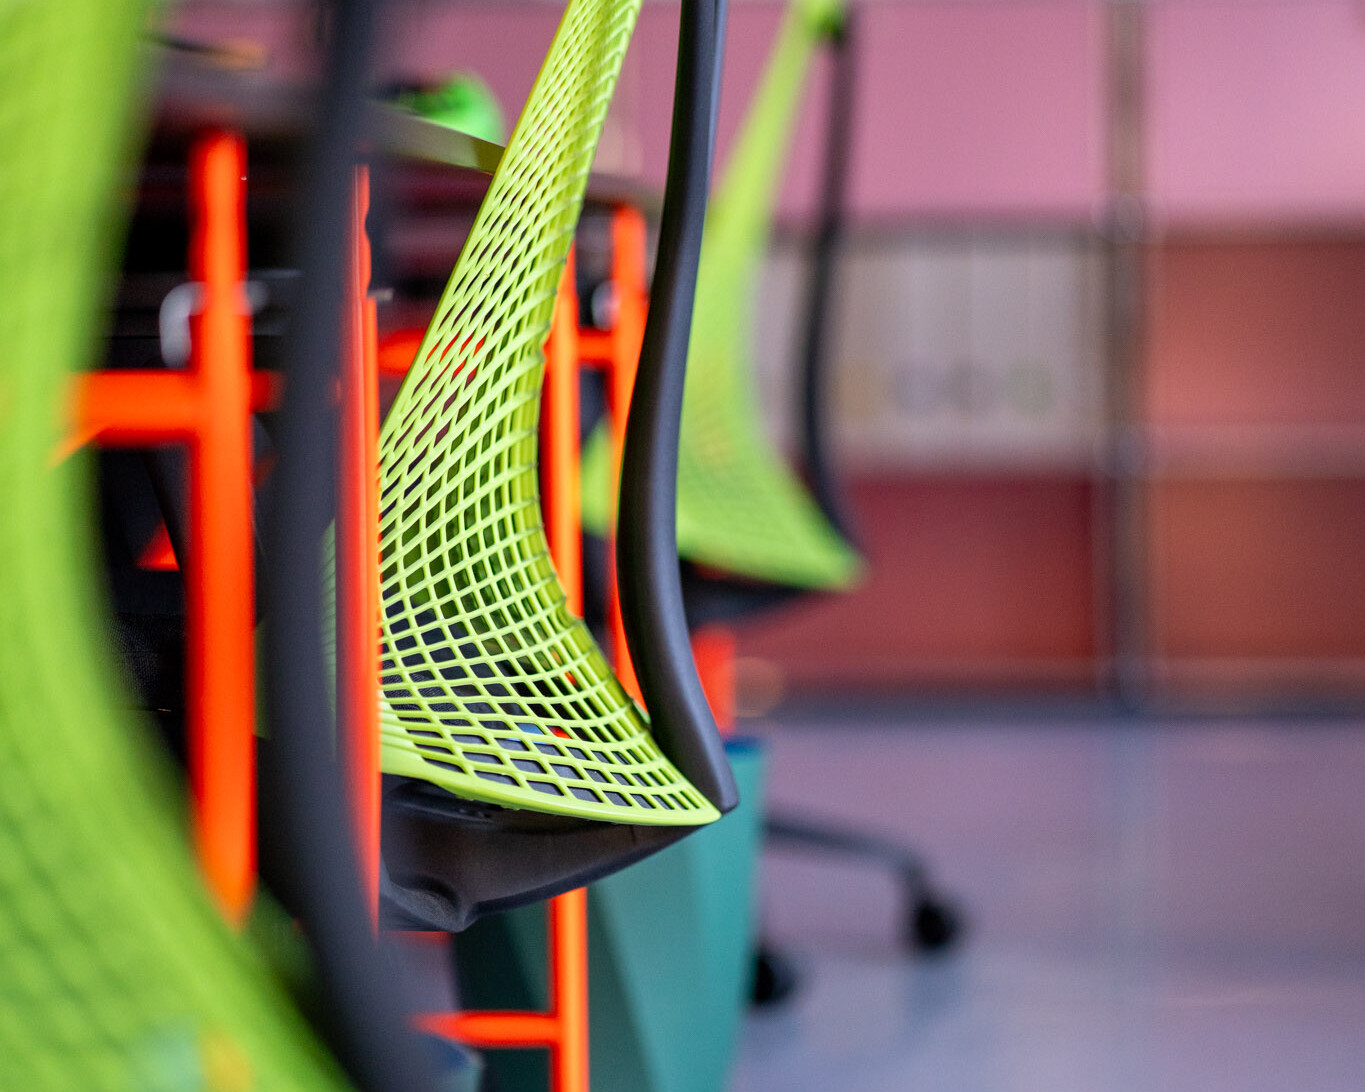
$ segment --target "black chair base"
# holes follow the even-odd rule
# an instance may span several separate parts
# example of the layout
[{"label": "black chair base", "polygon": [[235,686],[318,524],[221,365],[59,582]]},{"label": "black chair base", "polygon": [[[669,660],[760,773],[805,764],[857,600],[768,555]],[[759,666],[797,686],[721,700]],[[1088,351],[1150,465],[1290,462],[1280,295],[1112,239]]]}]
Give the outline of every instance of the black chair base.
[{"label": "black chair base", "polygon": [[694,827],[647,826],[580,820],[468,801],[414,778],[384,777],[380,919],[382,928],[460,932],[482,916],[544,900],[603,878],[680,840]]},{"label": "black chair base", "polygon": [[[955,902],[943,896],[931,882],[924,860],[910,849],[894,841],[833,825],[780,814],[770,814],[765,823],[766,843],[772,848],[806,850],[855,858],[889,868],[901,884],[902,902],[898,943],[907,953],[929,957],[943,954],[955,946],[965,932],[966,918]],[[787,999],[800,985],[801,973],[788,954],[761,940],[754,954],[754,975],[750,1002],[757,1007],[777,1004]]]}]

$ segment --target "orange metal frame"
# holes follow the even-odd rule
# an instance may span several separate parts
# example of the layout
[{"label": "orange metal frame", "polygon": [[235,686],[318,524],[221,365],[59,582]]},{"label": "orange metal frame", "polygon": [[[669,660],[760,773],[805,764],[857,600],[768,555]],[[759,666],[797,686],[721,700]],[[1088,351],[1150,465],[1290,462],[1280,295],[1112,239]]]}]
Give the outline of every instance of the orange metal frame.
[{"label": "orange metal frame", "polygon": [[[207,881],[228,920],[240,925],[249,910],[255,887],[255,749],[254,585],[251,414],[277,404],[280,377],[251,369],[250,314],[244,291],[246,270],[245,143],[239,134],[215,130],[198,137],[191,150],[189,188],[191,222],[190,277],[202,286],[200,313],[191,319],[191,359],[185,371],[130,370],[87,374],[78,380],[73,427],[59,456],[89,442],[128,446],[184,442],[191,453],[189,558],[155,557],[159,568],[183,563],[187,603],[187,672],[189,756],[197,853]],[[361,167],[356,178],[347,345],[341,385],[340,468],[337,533],[338,609],[344,619],[338,649],[343,748],[349,769],[358,846],[376,908],[379,846],[377,401],[376,312],[368,297],[369,249],[363,221],[368,207],[368,173]]]},{"label": "orange metal frame", "polygon": [[547,946],[547,965],[549,969],[549,1007],[547,1012],[459,1012],[423,1015],[417,1022],[427,1032],[485,1048],[530,1047],[548,1048],[551,1054],[550,1085],[553,1092],[587,1092],[589,1085],[589,1063],[587,923],[587,894],[583,888],[548,901]]},{"label": "orange metal frame", "polygon": [[190,164],[191,235],[189,273],[202,289],[200,313],[192,319],[192,355],[185,371],[125,371],[88,374],[80,378],[69,450],[93,439],[110,445],[187,444],[191,458],[189,557],[184,560],[187,613],[188,742],[197,853],[209,887],[229,920],[240,925],[249,909],[255,886],[254,729],[255,705],[251,411],[271,397],[271,383],[252,376],[249,308],[245,296],[245,147],[240,135],[213,130],[194,142]]},{"label": "orange metal frame", "polygon": [[339,733],[348,777],[359,864],[373,921],[377,926],[381,811],[378,699],[380,691],[379,625],[380,621],[378,478],[378,367],[376,307],[369,294],[371,259],[365,220],[369,206],[369,177],[367,167],[357,169],[350,234],[350,275],[347,288],[345,347],[342,363],[339,433],[340,459],[335,541],[338,632],[337,644]]},{"label": "orange metal frame", "polygon": [[[192,321],[192,354],[186,371],[109,371],[81,377],[75,395],[75,419],[63,454],[90,441],[129,446],[185,442],[191,453],[190,556],[182,561],[187,592],[190,759],[197,850],[207,881],[228,919],[240,925],[250,907],[255,885],[254,728],[255,704],[251,414],[278,401],[278,377],[251,371],[250,312],[246,301],[245,144],[238,134],[213,130],[196,141],[191,154],[190,193],[192,224],[190,276],[204,287],[200,312]],[[357,839],[372,911],[377,915],[380,833],[379,680],[378,373],[402,371],[416,347],[394,338],[379,350],[375,307],[369,297],[370,255],[365,223],[369,197],[369,176],[362,167],[356,178],[345,350],[340,388],[340,482],[336,531],[338,618],[338,709]],[[542,484],[550,549],[574,611],[583,610],[578,471],[578,368],[582,363],[607,368],[613,451],[618,465],[645,319],[645,226],[639,210],[622,206],[612,220],[617,319],[610,332],[578,330],[572,258],[565,271],[547,349],[542,431]],[[460,1012],[424,1015],[417,1021],[426,1031],[483,1047],[543,1047],[550,1050],[552,1092],[588,1092],[587,897],[580,889],[549,901],[547,927],[549,1006],[546,1012]],[[621,625],[612,566],[610,619],[617,671],[636,690]]]}]

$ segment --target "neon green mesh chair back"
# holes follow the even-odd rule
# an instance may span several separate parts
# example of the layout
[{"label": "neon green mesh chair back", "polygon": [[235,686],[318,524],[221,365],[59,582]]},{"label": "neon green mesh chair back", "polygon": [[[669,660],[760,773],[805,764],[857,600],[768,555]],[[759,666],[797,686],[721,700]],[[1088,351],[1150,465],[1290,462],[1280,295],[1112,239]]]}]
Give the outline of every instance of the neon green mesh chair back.
[{"label": "neon green mesh chair back", "polygon": [[575,0],[569,6],[419,351],[381,432],[382,760],[384,772],[428,780],[463,798],[561,815],[638,824],[697,825],[718,817],[715,808],[659,753],[645,714],[623,689],[582,622],[571,614],[550,558],[538,501],[537,434],[544,344],[597,141],[641,0]]},{"label": "neon green mesh chair back", "polygon": [[70,372],[91,356],[112,263],[114,192],[122,181],[141,20],[148,6],[135,0],[46,0],[0,7],[0,342],[0,502],[0,942],[0,1088],[17,1092],[325,1092],[346,1086],[339,1072],[265,969],[224,925],[204,894],[184,836],[183,787],[169,779],[139,737],[100,637],[108,631],[93,570],[92,494],[83,457],[56,466],[52,455],[66,425]]},{"label": "neon green mesh chair back", "polygon": [[[753,308],[786,151],[815,48],[842,15],[838,0],[797,0],[789,8],[756,98],[752,104],[707,217],[693,320],[679,458],[677,529],[680,556],[730,573],[795,587],[838,588],[852,584],[861,566],[856,553],[833,526],[765,434],[750,346]],[[603,531],[614,503],[606,435],[599,430],[590,440],[583,457],[583,519],[588,529]]]}]

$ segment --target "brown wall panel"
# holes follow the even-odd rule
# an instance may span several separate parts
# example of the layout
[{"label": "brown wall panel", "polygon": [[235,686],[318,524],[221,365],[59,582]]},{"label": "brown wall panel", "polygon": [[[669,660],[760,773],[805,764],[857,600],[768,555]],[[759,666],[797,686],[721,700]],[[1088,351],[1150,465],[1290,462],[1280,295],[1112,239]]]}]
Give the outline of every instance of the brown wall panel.
[{"label": "brown wall panel", "polygon": [[1174,242],[1155,247],[1150,256],[1150,304],[1147,351],[1147,410],[1155,425],[1241,424],[1315,425],[1365,423],[1365,240],[1336,240]]},{"label": "brown wall panel", "polygon": [[1150,495],[1153,649],[1163,656],[1220,659],[1253,658],[1365,658],[1365,481],[1192,481],[1158,483]]},{"label": "brown wall panel", "polygon": [[860,481],[853,493],[870,564],[867,580],[855,593],[824,596],[783,609],[740,630],[740,655],[773,661],[792,690],[855,686],[890,689],[934,684],[1087,687],[1093,679],[1095,647],[1090,528],[1091,485],[1085,479],[945,477],[887,477]]}]

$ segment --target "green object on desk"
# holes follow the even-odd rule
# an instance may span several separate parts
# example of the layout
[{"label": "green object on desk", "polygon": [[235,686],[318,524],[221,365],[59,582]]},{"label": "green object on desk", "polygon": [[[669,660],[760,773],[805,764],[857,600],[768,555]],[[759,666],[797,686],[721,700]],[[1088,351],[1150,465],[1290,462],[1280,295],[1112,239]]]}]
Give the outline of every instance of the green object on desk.
[{"label": "green object on desk", "polygon": [[431,121],[496,144],[503,143],[505,135],[504,119],[497,100],[485,82],[475,75],[460,72],[441,86],[428,90],[409,92],[399,97],[398,104]]}]

